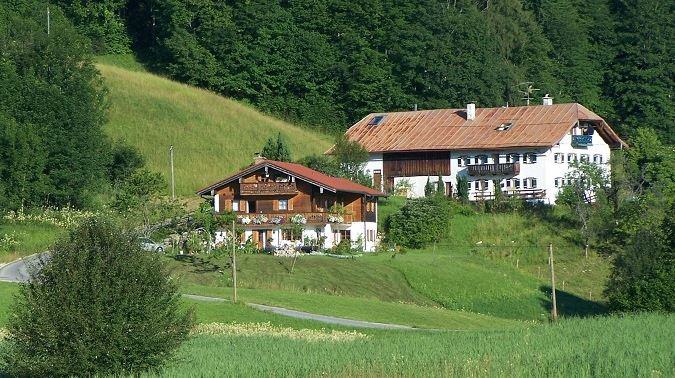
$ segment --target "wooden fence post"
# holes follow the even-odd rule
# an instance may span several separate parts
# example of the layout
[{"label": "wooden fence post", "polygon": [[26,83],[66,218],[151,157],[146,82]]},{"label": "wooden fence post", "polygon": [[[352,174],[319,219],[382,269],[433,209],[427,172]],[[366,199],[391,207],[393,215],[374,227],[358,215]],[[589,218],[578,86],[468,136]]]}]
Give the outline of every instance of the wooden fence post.
[{"label": "wooden fence post", "polygon": [[555,278],[554,267],[553,252],[553,248],[552,243],[549,243],[549,257],[551,277],[552,295],[552,317],[553,321],[556,321],[558,316],[557,311],[557,302],[556,297]]}]

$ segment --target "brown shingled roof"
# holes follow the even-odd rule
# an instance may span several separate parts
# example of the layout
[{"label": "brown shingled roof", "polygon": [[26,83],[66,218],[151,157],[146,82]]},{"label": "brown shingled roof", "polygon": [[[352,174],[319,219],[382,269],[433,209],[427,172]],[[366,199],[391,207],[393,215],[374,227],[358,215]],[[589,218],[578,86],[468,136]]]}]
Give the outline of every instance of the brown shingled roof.
[{"label": "brown shingled roof", "polygon": [[[579,103],[549,105],[490,108],[477,108],[475,120],[466,120],[466,109],[444,109],[370,114],[352,126],[347,132],[348,138],[361,144],[370,152],[454,150],[483,149],[498,149],[518,147],[548,147],[558,143],[577,121],[594,121],[598,132],[611,147],[618,147],[625,144],[603,119]],[[372,117],[385,115],[378,125],[368,125]],[[510,130],[500,131],[495,129],[505,123],[512,123]]]},{"label": "brown shingled roof", "polygon": [[210,193],[211,190],[219,188],[240,177],[264,167],[270,167],[308,182],[335,192],[346,192],[363,194],[373,196],[384,196],[385,194],[374,189],[358,184],[347,179],[330,176],[299,164],[269,160],[263,160],[244,169],[216,183],[197,191],[197,194],[202,195]]}]

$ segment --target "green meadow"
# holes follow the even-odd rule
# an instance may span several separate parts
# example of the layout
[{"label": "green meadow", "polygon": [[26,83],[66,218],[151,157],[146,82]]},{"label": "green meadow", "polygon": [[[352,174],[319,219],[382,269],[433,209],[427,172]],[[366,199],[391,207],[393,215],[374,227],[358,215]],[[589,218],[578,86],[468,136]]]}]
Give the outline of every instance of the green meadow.
[{"label": "green meadow", "polygon": [[280,133],[285,137],[295,158],[315,153],[320,155],[332,145],[331,137],[265,115],[247,105],[192,86],[181,84],[147,72],[130,57],[99,57],[97,67],[101,72],[109,91],[110,108],[108,121],[104,128],[107,134],[115,139],[122,139],[139,149],[146,158],[150,169],[162,173],[168,180],[169,174],[169,146],[174,145],[176,188],[177,194],[190,197],[196,190],[222,178],[251,163],[255,152],[259,152],[268,138]]},{"label": "green meadow", "polygon": [[502,377],[523,376],[529,377],[562,376],[586,377],[595,376],[641,376],[666,377],[675,375],[675,344],[675,315],[641,315],[637,316],[565,320],[553,325],[534,325],[529,327],[497,331],[440,332],[394,331],[357,331],[367,336],[353,341],[316,342],[263,335],[196,335],[182,347],[178,358],[155,375],[164,377],[205,376],[275,376],[286,377],[309,376],[432,376],[436,377],[459,376],[498,376]]}]

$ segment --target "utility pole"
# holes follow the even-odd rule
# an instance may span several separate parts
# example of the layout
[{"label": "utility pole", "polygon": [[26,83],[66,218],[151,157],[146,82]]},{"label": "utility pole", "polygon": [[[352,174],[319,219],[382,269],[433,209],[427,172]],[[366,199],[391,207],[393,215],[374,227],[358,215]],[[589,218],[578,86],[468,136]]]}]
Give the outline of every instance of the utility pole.
[{"label": "utility pole", "polygon": [[232,244],[232,268],[233,290],[233,303],[237,303],[237,289],[236,266],[236,249],[235,245],[236,235],[235,224],[235,220],[232,220],[232,240],[231,238]]},{"label": "utility pole", "polygon": [[553,248],[552,243],[549,243],[549,257],[551,277],[552,295],[552,317],[553,321],[556,321],[558,316],[557,311],[557,302],[556,297],[555,278],[554,267],[553,252]]},{"label": "utility pole", "polygon": [[48,5],[47,8],[47,35],[50,35],[50,10]]},{"label": "utility pole", "polygon": [[174,167],[174,148],[172,144],[169,149],[170,161],[171,182],[171,186],[172,200],[175,200],[175,188]]}]

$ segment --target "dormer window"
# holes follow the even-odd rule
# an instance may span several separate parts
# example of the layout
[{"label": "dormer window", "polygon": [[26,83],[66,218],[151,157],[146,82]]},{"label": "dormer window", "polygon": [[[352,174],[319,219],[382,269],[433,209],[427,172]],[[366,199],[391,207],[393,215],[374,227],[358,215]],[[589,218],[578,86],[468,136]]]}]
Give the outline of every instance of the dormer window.
[{"label": "dormer window", "polygon": [[375,117],[371,118],[367,125],[370,126],[376,126],[380,124],[384,118],[386,116],[382,115],[377,115],[379,116],[373,116]]},{"label": "dormer window", "polygon": [[510,129],[513,125],[513,123],[509,122],[505,123],[503,123],[494,130],[501,131],[505,131]]}]

